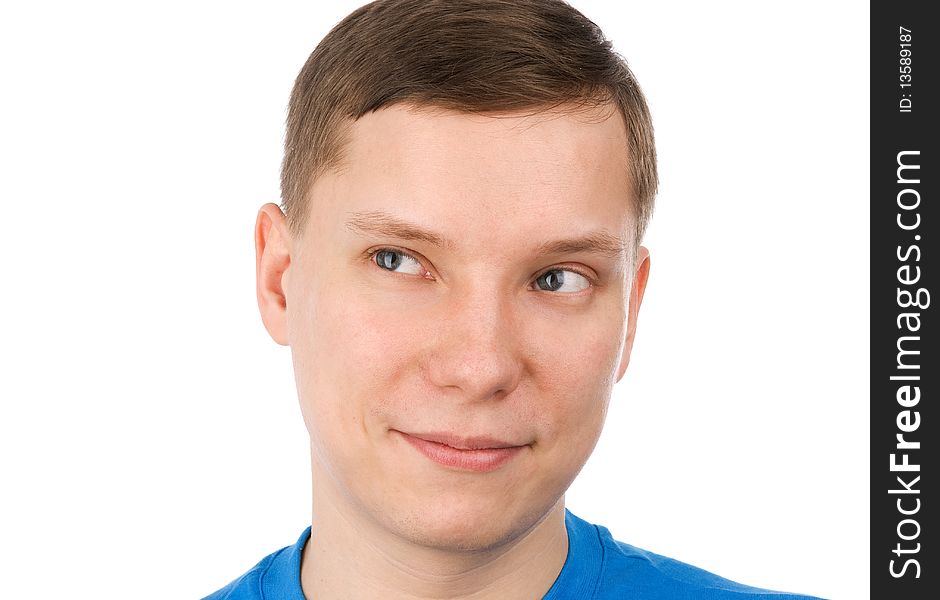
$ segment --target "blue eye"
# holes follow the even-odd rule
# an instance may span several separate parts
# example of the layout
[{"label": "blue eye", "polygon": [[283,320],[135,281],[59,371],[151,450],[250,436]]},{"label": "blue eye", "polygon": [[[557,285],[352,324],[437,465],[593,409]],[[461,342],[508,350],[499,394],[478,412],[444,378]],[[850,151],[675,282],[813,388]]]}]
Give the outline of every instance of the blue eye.
[{"label": "blue eye", "polygon": [[[394,272],[402,272],[417,275],[424,275],[425,271],[419,262],[412,256],[403,252],[391,249],[381,249],[373,253],[373,260],[380,268]],[[406,270],[402,271],[397,271],[402,265],[406,265]]]},{"label": "blue eye", "polygon": [[[415,275],[423,277],[430,277],[429,273],[423,266],[420,261],[410,254],[393,248],[380,248],[370,253],[370,260],[376,264],[381,269],[392,272]],[[550,269],[542,274],[535,280],[535,284],[538,289],[543,291],[567,293],[576,293],[591,287],[591,283],[589,279],[576,271],[569,269]]]},{"label": "blue eye", "polygon": [[[562,290],[563,292],[570,293],[581,291],[591,286],[590,281],[582,275],[572,270],[560,269],[554,269],[546,272],[536,279],[536,285],[545,291],[557,291]],[[575,289],[571,289],[561,290],[567,285],[570,289],[573,285]]]}]

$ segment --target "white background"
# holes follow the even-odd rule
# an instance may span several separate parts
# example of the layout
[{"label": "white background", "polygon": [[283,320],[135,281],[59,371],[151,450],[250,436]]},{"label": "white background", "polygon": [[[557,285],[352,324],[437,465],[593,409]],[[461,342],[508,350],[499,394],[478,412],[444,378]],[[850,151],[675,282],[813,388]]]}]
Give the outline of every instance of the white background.
[{"label": "white background", "polygon": [[[252,228],[258,206],[278,199],[278,175],[286,102],[295,75],[319,39],[359,2],[134,2],[11,3],[0,11],[0,200],[2,204],[0,346],[0,553],[6,598],[199,598],[228,582],[269,552],[293,542],[310,519],[307,436],[297,407],[288,350],[269,340],[255,308]],[[649,239],[653,267],[631,367],[613,397],[608,424],[596,451],[567,497],[577,515],[605,525],[621,540],[698,565],[744,583],[847,600],[868,597],[869,481],[868,5],[854,2],[607,2],[580,0],[573,3],[602,27],[633,67],[650,101],[657,130],[662,186]]]}]

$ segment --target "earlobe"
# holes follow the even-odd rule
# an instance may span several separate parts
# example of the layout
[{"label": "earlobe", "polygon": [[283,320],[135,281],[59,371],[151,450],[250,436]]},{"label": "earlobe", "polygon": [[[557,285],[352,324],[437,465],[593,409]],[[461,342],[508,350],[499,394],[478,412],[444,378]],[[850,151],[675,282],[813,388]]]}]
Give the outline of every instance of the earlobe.
[{"label": "earlobe", "polygon": [[254,233],[256,256],[256,290],[258,303],[263,323],[269,334],[278,344],[289,345],[287,331],[287,310],[286,277],[291,260],[290,255],[290,236],[284,214],[276,204],[268,203],[261,207],[258,213]]},{"label": "earlobe", "polygon": [[636,270],[634,274],[630,294],[628,310],[628,320],[626,338],[623,352],[615,381],[620,382],[629,364],[634,341],[639,310],[644,296],[649,274],[650,264],[649,250],[641,245],[637,251]]}]

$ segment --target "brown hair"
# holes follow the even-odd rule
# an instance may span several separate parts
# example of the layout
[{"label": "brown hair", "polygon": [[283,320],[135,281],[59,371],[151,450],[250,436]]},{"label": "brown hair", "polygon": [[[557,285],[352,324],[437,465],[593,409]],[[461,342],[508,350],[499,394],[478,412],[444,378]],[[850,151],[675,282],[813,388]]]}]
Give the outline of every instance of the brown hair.
[{"label": "brown hair", "polygon": [[637,219],[635,243],[640,241],[651,214],[658,181],[652,124],[645,98],[624,59],[616,54],[598,26],[562,0],[379,0],[355,10],[331,30],[311,54],[297,77],[290,99],[281,180],[282,206],[293,234],[302,232],[307,216],[306,199],[314,178],[341,163],[348,125],[369,112],[400,103],[478,113],[535,111],[572,105],[573,109],[614,103],[626,122],[635,214]]}]

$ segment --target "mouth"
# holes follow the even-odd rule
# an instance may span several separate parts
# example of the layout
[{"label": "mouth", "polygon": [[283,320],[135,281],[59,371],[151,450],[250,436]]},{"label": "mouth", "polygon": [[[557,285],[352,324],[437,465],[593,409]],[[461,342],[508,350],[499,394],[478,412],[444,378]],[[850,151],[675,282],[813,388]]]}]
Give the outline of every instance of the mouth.
[{"label": "mouth", "polygon": [[477,472],[487,472],[496,470],[506,464],[521,453],[528,445],[520,445],[486,436],[466,437],[448,433],[409,433],[393,430],[399,434],[413,447],[430,460],[440,465],[458,470]]}]

